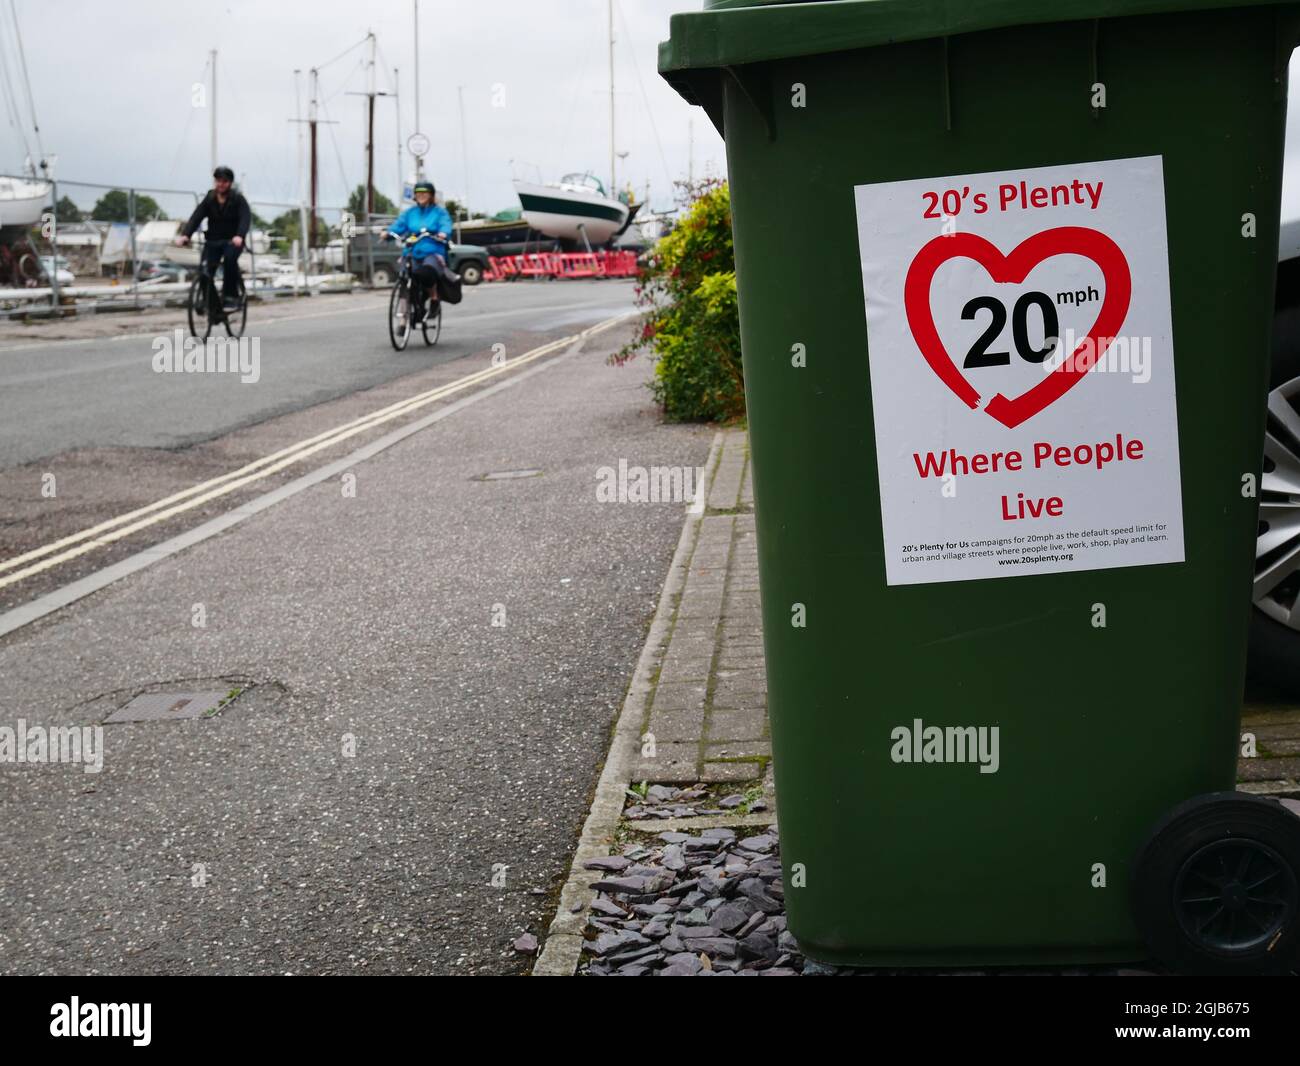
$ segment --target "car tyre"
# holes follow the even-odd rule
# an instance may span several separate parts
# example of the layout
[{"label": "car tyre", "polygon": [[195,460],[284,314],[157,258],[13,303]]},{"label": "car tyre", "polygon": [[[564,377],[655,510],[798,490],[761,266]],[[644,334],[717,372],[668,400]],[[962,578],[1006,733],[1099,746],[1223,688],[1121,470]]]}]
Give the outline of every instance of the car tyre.
[{"label": "car tyre", "polygon": [[1300,307],[1282,307],[1275,316],[1265,452],[1260,490],[1260,505],[1250,642],[1250,675],[1289,696],[1300,697]]}]

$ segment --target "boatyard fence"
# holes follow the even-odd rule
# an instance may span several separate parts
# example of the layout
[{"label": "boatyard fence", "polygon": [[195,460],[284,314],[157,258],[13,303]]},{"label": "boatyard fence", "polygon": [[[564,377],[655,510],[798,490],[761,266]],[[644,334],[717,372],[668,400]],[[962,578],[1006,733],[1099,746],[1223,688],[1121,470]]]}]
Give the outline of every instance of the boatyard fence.
[{"label": "boatyard fence", "polygon": [[[206,191],[179,190],[0,174],[24,183],[49,181],[50,194],[38,221],[28,226],[5,225],[4,201],[0,202],[0,318],[58,315],[183,304],[200,259],[196,247],[176,248],[173,240]],[[250,298],[259,298],[351,288],[347,242],[357,224],[345,207],[317,206],[314,227],[306,205],[249,199],[253,222],[241,266]],[[314,234],[310,249],[300,240],[304,231]]]}]

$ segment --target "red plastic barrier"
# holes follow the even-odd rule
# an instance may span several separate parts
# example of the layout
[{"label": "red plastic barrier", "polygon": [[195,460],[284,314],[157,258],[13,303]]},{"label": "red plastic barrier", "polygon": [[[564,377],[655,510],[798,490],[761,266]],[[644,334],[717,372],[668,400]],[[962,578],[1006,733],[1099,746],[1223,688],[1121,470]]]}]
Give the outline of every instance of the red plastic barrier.
[{"label": "red plastic barrier", "polygon": [[638,273],[636,252],[628,251],[570,253],[532,253],[501,257],[489,257],[489,268],[483,276],[490,281],[510,279],[516,277],[579,278],[600,277],[631,277]]},{"label": "red plastic barrier", "polygon": [[560,255],[559,271],[557,276],[564,277],[586,277],[601,276],[603,272],[603,265],[598,258],[596,253],[570,253]]},{"label": "red plastic barrier", "polygon": [[635,276],[638,272],[636,253],[631,251],[617,251],[604,253],[605,257],[603,267],[605,277],[626,277]]},{"label": "red plastic barrier", "polygon": [[554,276],[557,271],[556,256],[551,253],[530,253],[514,257],[518,263],[518,273],[522,276]]}]

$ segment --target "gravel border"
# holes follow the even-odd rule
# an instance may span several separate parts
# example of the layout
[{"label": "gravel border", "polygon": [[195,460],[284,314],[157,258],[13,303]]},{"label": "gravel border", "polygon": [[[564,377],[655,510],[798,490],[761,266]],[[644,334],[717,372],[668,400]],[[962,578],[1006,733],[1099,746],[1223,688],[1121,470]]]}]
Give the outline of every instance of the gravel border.
[{"label": "gravel border", "polygon": [[760,832],[709,827],[692,834],[642,824],[632,827],[638,833],[656,832],[646,840],[627,843],[619,854],[586,860],[587,882],[598,895],[585,928],[586,943],[578,974],[586,976],[848,976],[941,975],[964,976],[1145,976],[1159,973],[1151,969],[1108,966],[1022,967],[952,969],[857,968],[826,965],[805,957],[786,925],[778,831],[775,826]]}]

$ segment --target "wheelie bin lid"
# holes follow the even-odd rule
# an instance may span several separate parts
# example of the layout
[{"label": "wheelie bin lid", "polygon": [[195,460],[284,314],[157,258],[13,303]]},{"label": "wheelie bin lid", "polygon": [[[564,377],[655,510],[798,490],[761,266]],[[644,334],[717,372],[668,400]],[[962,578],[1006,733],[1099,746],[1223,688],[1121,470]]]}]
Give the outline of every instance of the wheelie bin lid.
[{"label": "wheelie bin lid", "polygon": [[[1256,0],[1245,5],[1223,0],[1016,0],[704,0],[704,10],[674,14],[670,19],[670,40],[659,43],[658,72],[690,103],[703,105],[712,117],[717,110],[693,73],[738,67],[744,64],[951,36],[1012,26],[1247,7],[1296,7],[1295,0]],[[1281,57],[1281,69],[1284,77],[1286,56]]]}]

